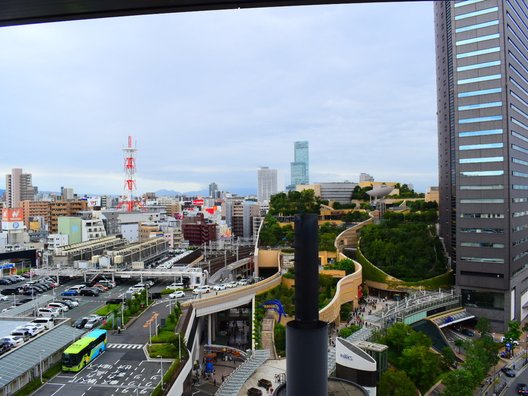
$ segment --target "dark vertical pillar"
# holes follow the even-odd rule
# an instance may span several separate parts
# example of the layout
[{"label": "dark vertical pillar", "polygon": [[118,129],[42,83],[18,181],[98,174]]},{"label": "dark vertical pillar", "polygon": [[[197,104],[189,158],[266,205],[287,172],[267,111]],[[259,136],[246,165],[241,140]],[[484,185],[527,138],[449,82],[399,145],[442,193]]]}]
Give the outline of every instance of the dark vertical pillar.
[{"label": "dark vertical pillar", "polygon": [[328,327],[327,323],[319,321],[318,308],[319,280],[318,275],[318,218],[316,214],[304,214],[295,216],[295,303],[296,307],[295,320],[289,322],[287,326],[286,339],[287,365],[287,381],[286,392],[287,396],[326,396],[328,392],[327,379],[328,375],[327,370],[328,361],[327,350]]}]

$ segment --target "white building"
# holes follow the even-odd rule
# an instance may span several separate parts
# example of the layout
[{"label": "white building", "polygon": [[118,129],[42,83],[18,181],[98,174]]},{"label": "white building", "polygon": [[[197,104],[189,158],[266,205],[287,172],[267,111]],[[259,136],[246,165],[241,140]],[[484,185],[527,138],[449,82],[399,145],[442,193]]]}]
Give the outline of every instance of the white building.
[{"label": "white building", "polygon": [[257,197],[259,202],[268,201],[272,195],[277,194],[277,170],[266,167],[261,167],[258,171],[258,180]]}]

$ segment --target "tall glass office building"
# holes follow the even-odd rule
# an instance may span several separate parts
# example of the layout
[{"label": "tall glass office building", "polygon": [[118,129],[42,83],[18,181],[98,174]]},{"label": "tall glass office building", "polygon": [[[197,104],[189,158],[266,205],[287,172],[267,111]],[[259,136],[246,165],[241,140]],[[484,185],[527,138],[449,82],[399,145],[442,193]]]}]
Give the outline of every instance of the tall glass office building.
[{"label": "tall glass office building", "polygon": [[467,0],[435,2],[435,17],[438,115],[440,206],[440,231],[456,273],[456,287],[462,294],[465,307],[475,315],[489,317],[494,328],[502,330],[509,320],[523,320],[528,313],[528,7],[522,0]]},{"label": "tall glass office building", "polygon": [[302,184],[309,184],[309,146],[308,141],[298,141],[294,143],[294,162],[291,163],[291,184],[293,188],[297,185]]}]

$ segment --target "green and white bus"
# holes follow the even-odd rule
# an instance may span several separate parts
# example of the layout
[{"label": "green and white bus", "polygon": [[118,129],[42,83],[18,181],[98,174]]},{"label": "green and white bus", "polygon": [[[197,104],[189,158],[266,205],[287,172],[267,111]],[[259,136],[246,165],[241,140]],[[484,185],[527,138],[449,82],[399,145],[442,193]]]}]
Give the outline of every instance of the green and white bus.
[{"label": "green and white bus", "polygon": [[107,339],[107,330],[96,329],[72,344],[64,351],[62,361],[62,371],[69,371],[78,372],[102,353],[106,349]]}]

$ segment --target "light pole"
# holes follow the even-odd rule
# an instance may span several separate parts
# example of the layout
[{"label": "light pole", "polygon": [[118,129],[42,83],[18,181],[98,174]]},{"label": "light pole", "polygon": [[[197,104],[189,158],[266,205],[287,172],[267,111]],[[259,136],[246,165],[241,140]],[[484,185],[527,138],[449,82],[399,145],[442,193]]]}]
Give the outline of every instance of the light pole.
[{"label": "light pole", "polygon": [[158,357],[159,359],[160,357],[161,374],[160,372],[161,382],[161,388],[163,391],[164,386],[163,381],[163,367],[162,362],[163,364],[162,358],[159,354]]},{"label": "light pole", "polygon": [[153,322],[149,321],[149,346],[153,345],[152,344],[151,339],[151,323]]}]

